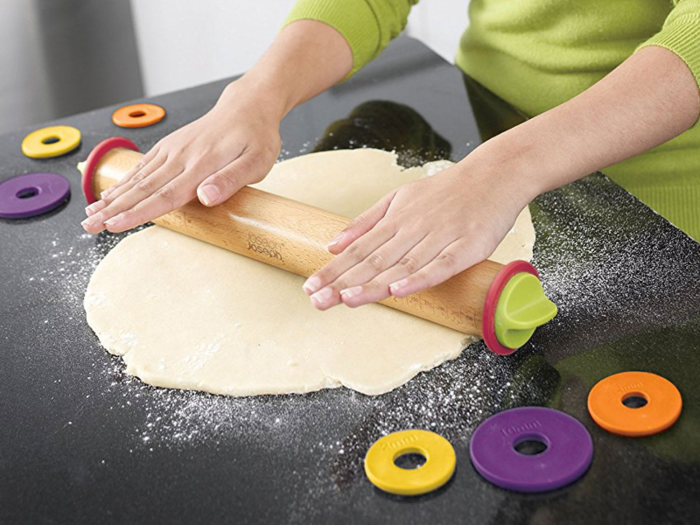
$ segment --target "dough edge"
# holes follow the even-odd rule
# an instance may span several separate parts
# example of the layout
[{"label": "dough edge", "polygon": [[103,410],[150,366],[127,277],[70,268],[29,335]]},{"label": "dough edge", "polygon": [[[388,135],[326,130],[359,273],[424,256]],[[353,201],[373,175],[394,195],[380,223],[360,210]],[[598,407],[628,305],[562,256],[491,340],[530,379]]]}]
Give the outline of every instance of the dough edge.
[{"label": "dough edge", "polygon": [[[99,265],[89,282],[84,301],[87,321],[107,351],[114,355],[121,356],[126,364],[126,372],[139,378],[146,383],[159,387],[193,390],[203,390],[211,393],[238,397],[245,396],[289,393],[304,394],[327,388],[347,387],[367,395],[379,395],[390,391],[408,382],[420,373],[434,368],[448,361],[456,359],[468,345],[481,338],[462,334],[460,344],[435,354],[432,359],[406,370],[402,377],[394,376],[391,381],[373,385],[360,384],[356,381],[341,378],[334,374],[324,373],[324,377],[313,383],[300,386],[261,383],[253,389],[249,387],[237,388],[221,388],[204,385],[201,381],[190,380],[182,377],[164,377],[159,373],[132,361],[130,357],[130,348],[111,335],[108,327],[103,328],[100,322],[95,318],[89,304],[92,297],[91,290],[94,280],[100,269]],[[431,173],[430,164],[443,168],[451,164],[444,160],[436,163],[428,163],[424,167],[428,176],[440,170],[438,169]],[[532,253],[532,242],[527,246],[522,246],[521,258],[531,259]],[[128,246],[132,236],[145,233],[141,231],[122,240],[119,244]],[[521,226],[532,228],[528,210],[526,219]],[[396,154],[381,151],[382,155],[392,155],[392,164],[396,167]],[[312,155],[329,155],[337,152],[324,152]],[[518,220],[514,228],[518,227],[525,212]],[[286,162],[299,161],[302,157],[297,157]],[[415,168],[399,168],[404,172]],[[377,151],[375,150],[358,150],[362,151]]]}]

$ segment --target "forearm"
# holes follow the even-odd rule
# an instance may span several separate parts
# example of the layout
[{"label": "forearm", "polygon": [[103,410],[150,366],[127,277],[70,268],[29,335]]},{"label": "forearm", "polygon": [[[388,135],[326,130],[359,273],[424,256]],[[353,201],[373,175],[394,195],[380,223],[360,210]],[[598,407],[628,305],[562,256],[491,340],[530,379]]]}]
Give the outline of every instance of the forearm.
[{"label": "forearm", "polygon": [[334,29],[324,23],[311,20],[299,20],[288,25],[281,31],[268,49],[251,70],[238,80],[229,85],[222,95],[219,104],[225,104],[243,95],[254,98],[277,118],[281,119],[294,107],[317,95],[345,78],[352,68],[353,59],[351,50],[343,36]]},{"label": "forearm", "polygon": [[559,187],[583,177],[588,174],[642,153],[673,138],[693,126],[700,112],[700,97],[696,80],[684,62],[672,52],[660,47],[647,47],[637,52],[602,80],[575,98],[520,125],[494,138],[481,146],[464,161],[471,166],[475,161],[492,167],[494,175],[500,173],[503,182],[531,199],[544,192]]}]

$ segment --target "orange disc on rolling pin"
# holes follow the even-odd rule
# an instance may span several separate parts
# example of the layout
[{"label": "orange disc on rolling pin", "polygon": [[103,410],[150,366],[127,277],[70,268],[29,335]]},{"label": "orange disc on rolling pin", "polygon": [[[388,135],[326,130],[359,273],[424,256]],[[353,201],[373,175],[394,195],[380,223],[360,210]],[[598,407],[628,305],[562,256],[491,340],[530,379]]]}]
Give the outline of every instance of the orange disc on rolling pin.
[{"label": "orange disc on rolling pin", "polygon": [[141,103],[121,107],[112,113],[112,120],[115,125],[126,128],[136,128],[149,126],[161,121],[166,115],[165,109],[155,104]]},{"label": "orange disc on rolling pin", "polygon": [[670,381],[656,374],[634,371],[619,373],[608,377],[598,382],[591,390],[588,397],[588,409],[591,416],[598,425],[611,433],[631,437],[647,436],[662,432],[674,424],[680,415],[682,407],[682,400],[680,392]]}]

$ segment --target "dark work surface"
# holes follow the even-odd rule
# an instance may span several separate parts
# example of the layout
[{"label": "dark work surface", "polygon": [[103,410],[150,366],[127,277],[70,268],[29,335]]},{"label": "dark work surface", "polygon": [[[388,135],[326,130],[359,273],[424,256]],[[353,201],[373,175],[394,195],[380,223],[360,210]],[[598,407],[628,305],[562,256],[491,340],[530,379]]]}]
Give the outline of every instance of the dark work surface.
[{"label": "dark work surface", "polygon": [[[343,388],[306,395],[236,399],[153,388],[125,376],[120,361],[107,355],[85,322],[81,300],[93,267],[118,240],[114,235],[87,236],[81,230],[84,203],[75,166],[99,140],[118,134],[128,136],[145,150],[163,136],[211,108],[224,81],[153,99],[169,111],[165,121],[141,130],[121,130],[110,124],[111,107],[61,120],[83,130],[83,144],[78,151],[56,160],[38,161],[23,158],[19,147],[28,128],[0,137],[0,180],[29,171],[55,171],[71,179],[71,202],[56,211],[34,219],[0,222],[0,523],[239,523],[243,522],[350,523],[692,523],[700,516],[700,386],[700,246],[600,174],[538,198],[530,207],[538,236],[535,259],[547,292],[560,307],[559,316],[512,357],[494,356],[481,343],[470,346],[458,359],[427,372],[391,393],[373,399]],[[362,144],[398,148],[405,163],[449,154],[459,160],[481,141],[470,99],[483,125],[489,100],[473,88],[468,99],[462,75],[415,41],[400,39],[358,76],[292,112],[282,125],[285,158],[311,150]],[[525,496],[502,490],[481,479],[469,462],[468,443],[475,426],[491,413],[521,405],[547,405],[577,416],[592,434],[595,448],[593,466],[580,481],[557,492]],[[645,370],[664,375],[681,389],[685,405],[679,423],[660,436],[632,439],[617,437],[597,427],[586,412],[587,391],[602,377],[625,370]],[[458,467],[452,482],[436,493],[412,499],[388,496],[373,488],[362,473],[362,459],[369,445],[384,433],[407,428],[428,428],[446,436],[456,448]]]}]

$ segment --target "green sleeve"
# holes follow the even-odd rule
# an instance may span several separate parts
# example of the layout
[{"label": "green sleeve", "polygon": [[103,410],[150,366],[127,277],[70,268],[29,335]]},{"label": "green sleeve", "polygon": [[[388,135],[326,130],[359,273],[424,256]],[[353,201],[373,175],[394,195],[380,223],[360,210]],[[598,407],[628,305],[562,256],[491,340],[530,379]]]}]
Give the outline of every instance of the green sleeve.
[{"label": "green sleeve", "polygon": [[653,45],[663,47],[673,52],[683,60],[694,76],[700,89],[700,0],[674,0],[674,7],[665,21],[662,30],[642,44],[637,49]]},{"label": "green sleeve", "polygon": [[419,0],[298,0],[285,21],[283,27],[294,21],[305,19],[315,20],[326,23],[341,33],[350,46],[353,54],[353,68],[348,78],[380,54],[393,38],[399,35],[404,28],[411,8]]}]

